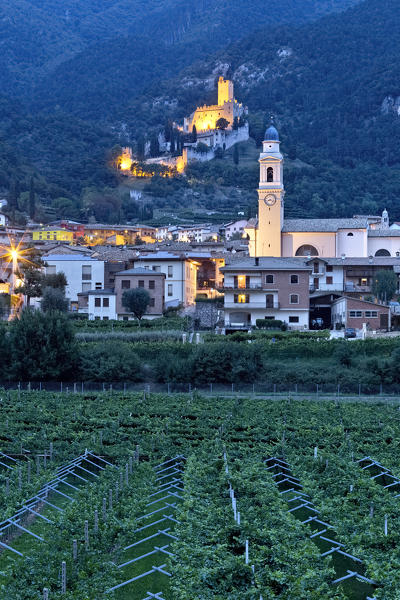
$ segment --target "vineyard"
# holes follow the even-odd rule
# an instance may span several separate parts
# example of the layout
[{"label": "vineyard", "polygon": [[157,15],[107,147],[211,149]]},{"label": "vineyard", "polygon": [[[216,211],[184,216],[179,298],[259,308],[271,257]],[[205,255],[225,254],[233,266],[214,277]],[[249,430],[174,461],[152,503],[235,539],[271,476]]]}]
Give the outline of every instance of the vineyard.
[{"label": "vineyard", "polygon": [[204,397],[193,391],[181,395],[120,392],[57,393],[19,390],[0,392],[0,597],[9,600],[209,600],[267,600],[278,597],[287,600],[398,600],[400,596],[400,452],[400,405],[397,399],[365,403],[326,399]]}]

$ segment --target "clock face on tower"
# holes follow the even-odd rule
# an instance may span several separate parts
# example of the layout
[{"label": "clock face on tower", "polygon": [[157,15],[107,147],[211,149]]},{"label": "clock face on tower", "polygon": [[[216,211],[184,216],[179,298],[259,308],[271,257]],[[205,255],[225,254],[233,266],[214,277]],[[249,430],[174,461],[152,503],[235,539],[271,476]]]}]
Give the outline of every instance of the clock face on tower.
[{"label": "clock face on tower", "polygon": [[276,203],[276,199],[275,195],[271,194],[269,194],[264,197],[264,200],[267,206],[272,206]]}]

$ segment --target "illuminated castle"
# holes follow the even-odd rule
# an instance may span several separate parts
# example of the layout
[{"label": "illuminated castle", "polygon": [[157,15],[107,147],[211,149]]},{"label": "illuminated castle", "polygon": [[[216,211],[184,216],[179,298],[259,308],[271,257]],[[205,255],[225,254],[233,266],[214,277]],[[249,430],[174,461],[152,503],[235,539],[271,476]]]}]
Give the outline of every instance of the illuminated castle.
[{"label": "illuminated castle", "polygon": [[184,119],[183,131],[186,133],[191,133],[195,125],[198,134],[202,134],[216,129],[216,123],[220,118],[224,118],[229,124],[228,129],[231,129],[235,118],[240,119],[247,111],[243,105],[234,98],[234,91],[233,82],[220,77],[218,83],[218,104],[214,105],[198,107],[190,116]]}]

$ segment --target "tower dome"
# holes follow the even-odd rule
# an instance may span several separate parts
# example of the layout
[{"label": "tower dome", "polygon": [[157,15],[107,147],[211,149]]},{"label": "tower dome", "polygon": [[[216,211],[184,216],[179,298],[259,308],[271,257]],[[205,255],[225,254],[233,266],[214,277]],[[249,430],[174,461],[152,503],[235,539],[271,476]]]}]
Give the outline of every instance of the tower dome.
[{"label": "tower dome", "polygon": [[265,132],[264,141],[279,141],[279,134],[274,124],[274,120],[271,116],[271,121]]}]

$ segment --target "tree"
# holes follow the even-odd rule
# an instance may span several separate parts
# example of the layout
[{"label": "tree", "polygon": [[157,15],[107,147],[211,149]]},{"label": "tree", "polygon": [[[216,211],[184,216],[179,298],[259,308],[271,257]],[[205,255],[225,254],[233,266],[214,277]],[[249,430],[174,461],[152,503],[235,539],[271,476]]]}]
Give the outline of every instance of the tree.
[{"label": "tree", "polygon": [[137,288],[124,291],[122,298],[122,304],[128,313],[133,313],[136,318],[140,321],[146,312],[148,307],[150,303],[150,296],[148,291],[143,288]]},{"label": "tree", "polygon": [[204,154],[208,153],[209,149],[209,146],[206,144],[202,142],[198,142],[195,148],[196,152],[201,153],[199,154]]},{"label": "tree", "polygon": [[60,290],[65,294],[65,289],[68,284],[65,274],[62,272],[51,274],[42,274],[41,281],[41,285],[43,289],[47,288],[51,288]]},{"label": "tree", "polygon": [[175,131],[171,130],[170,141],[170,153],[173,154],[175,153],[175,139],[174,132]]},{"label": "tree", "polygon": [[234,118],[232,127],[234,131],[238,130],[239,126],[238,118],[236,115]]},{"label": "tree", "polygon": [[160,152],[159,142],[158,141],[158,137],[154,135],[155,136],[152,136],[150,143],[150,153],[151,157],[155,157],[159,156]]},{"label": "tree", "polygon": [[32,176],[30,180],[29,199],[29,215],[31,219],[34,219],[35,215],[36,208],[35,203],[35,193],[34,180]]},{"label": "tree", "polygon": [[65,296],[63,290],[59,288],[49,287],[45,287],[42,292],[41,309],[42,311],[47,313],[51,311],[58,311],[64,313],[68,311],[69,303]]},{"label": "tree", "polygon": [[192,132],[191,141],[194,143],[198,142],[197,141],[197,129],[195,125],[193,125]]},{"label": "tree", "polygon": [[145,140],[143,136],[140,136],[137,141],[137,155],[139,160],[141,161],[144,159],[145,155]]},{"label": "tree", "polygon": [[229,125],[229,122],[223,117],[222,117],[218,119],[216,123],[216,128],[220,130],[226,130]]},{"label": "tree", "polygon": [[373,282],[372,291],[376,298],[380,300],[385,302],[389,302],[392,298],[397,290],[398,280],[397,275],[391,270],[382,270],[377,272]]},{"label": "tree", "polygon": [[233,148],[233,161],[235,165],[238,165],[240,160],[239,149],[238,145],[236,143]]},{"label": "tree", "polygon": [[12,355],[13,375],[17,380],[27,381],[56,380],[69,379],[76,371],[78,355],[78,350],[71,324],[67,316],[57,311],[53,311],[46,314],[40,311],[27,308],[22,311],[19,319],[15,319],[11,325],[9,340]]},{"label": "tree", "polygon": [[27,267],[23,267],[23,281],[22,285],[16,288],[15,293],[18,294],[22,294],[27,297],[27,303],[29,307],[31,298],[40,297],[42,293],[42,288],[41,284],[42,274],[38,268],[34,266],[29,266]]}]

